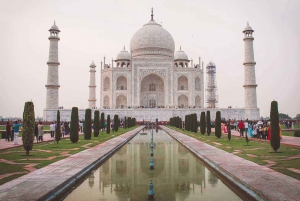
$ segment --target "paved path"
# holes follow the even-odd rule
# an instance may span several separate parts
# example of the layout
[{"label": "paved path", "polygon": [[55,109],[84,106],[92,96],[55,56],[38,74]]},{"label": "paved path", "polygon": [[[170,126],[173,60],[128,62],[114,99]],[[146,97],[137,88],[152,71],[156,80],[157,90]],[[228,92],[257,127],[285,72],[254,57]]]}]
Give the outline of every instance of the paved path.
[{"label": "paved path", "polygon": [[[299,137],[283,136],[281,141],[281,145],[282,144],[293,146],[296,146],[300,147],[300,137]],[[236,130],[231,130],[232,137],[233,136],[240,136],[240,133]],[[255,138],[249,138],[250,140],[253,139],[257,139]],[[214,128],[212,128],[212,132],[214,132]],[[224,134],[227,135],[227,133]]]},{"label": "paved path", "polygon": [[35,200],[44,200],[52,195],[52,199],[56,200],[55,194],[62,193],[65,188],[74,185],[78,180],[83,178],[87,172],[98,165],[111,155],[113,150],[121,146],[133,137],[139,131],[144,127],[140,125],[140,127],[114,138],[100,144],[94,147],[78,153],[42,168],[4,184],[0,186],[0,200],[18,200],[22,201]]},{"label": "paved path", "polygon": [[[6,139],[1,139],[0,142],[0,150],[3,150],[16,147],[23,147],[22,137],[19,137],[18,140],[18,145],[15,145],[13,141],[6,141]],[[43,139],[45,143],[47,141],[51,141],[55,140],[55,138],[51,138],[50,135],[50,133],[47,133],[43,135]],[[69,138],[71,136],[69,135],[65,135],[64,139],[65,138]],[[81,135],[84,133],[79,133],[79,135]],[[34,142],[36,143],[36,137]]]},{"label": "paved path", "polygon": [[212,146],[193,138],[163,126],[161,126],[164,130],[188,148],[200,158],[213,168],[217,170],[220,174],[228,179],[238,183],[242,189],[243,188],[251,194],[253,190],[259,197],[254,198],[257,199],[262,198],[262,200],[279,201],[300,201],[300,181],[263,166],[257,164]]}]

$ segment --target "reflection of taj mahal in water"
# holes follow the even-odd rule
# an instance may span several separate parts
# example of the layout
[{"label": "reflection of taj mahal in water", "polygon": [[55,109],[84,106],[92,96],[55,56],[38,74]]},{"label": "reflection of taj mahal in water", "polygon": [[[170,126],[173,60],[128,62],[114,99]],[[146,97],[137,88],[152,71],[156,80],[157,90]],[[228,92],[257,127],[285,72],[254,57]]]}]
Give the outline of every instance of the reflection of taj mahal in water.
[{"label": "reflection of taj mahal in water", "polygon": [[[106,199],[113,200],[136,200],[140,201],[146,195],[148,187],[149,180],[151,180],[156,184],[155,191],[156,196],[163,195],[164,200],[184,200],[187,198],[191,199],[195,196],[200,194],[204,201],[207,196],[211,196],[212,191],[218,191],[218,188],[224,185],[215,174],[206,169],[202,162],[194,156],[184,147],[170,136],[159,130],[158,133],[154,133],[154,162],[155,166],[154,170],[149,170],[150,150],[150,140],[149,135],[138,135],[120,149],[110,158],[95,172],[89,176],[88,183],[90,188],[88,192],[90,200],[99,200],[101,193]],[[68,200],[72,200],[72,198],[80,196],[81,189],[79,187]],[[199,197],[193,200],[199,200]]]},{"label": "reflection of taj mahal in water", "polygon": [[[204,96],[204,73],[203,62],[199,59],[198,64],[194,64],[193,60],[189,60],[187,55],[181,48],[175,53],[175,43],[172,35],[159,24],[154,21],[152,12],[150,21],[146,24],[133,35],[130,44],[130,53],[124,49],[119,53],[114,61],[109,65],[101,61],[100,100],[99,98],[100,111],[111,115],[118,114],[122,117],[127,116],[135,117],[138,121],[158,119],[164,121],[168,120],[173,116],[179,116],[183,118],[185,114],[196,113],[199,115],[201,111],[211,110],[212,118],[214,120],[215,110],[221,110],[223,118],[239,118],[259,119],[259,109],[257,108],[255,70],[255,61],[254,61],[252,29],[249,25],[244,29],[245,55],[245,60],[244,64],[245,72],[245,108],[230,108],[216,109],[216,105],[211,103],[218,100],[210,95],[215,93],[206,88],[208,98]],[[60,39],[58,35],[60,31],[54,23],[50,30],[50,48],[48,66],[47,94],[46,107],[44,111],[44,118],[48,120],[52,120],[56,118],[56,112],[59,107],[59,96],[58,91],[59,87],[58,74],[58,42]],[[90,67],[89,104],[89,108],[93,109],[97,109],[96,98],[96,66],[93,61]],[[70,120],[70,109],[61,109],[62,120]],[[211,62],[207,66],[206,71],[208,74],[208,69],[216,66]],[[80,119],[84,119],[84,110],[79,110]],[[204,102],[208,103],[205,108]],[[210,81],[208,77],[207,82]]]}]

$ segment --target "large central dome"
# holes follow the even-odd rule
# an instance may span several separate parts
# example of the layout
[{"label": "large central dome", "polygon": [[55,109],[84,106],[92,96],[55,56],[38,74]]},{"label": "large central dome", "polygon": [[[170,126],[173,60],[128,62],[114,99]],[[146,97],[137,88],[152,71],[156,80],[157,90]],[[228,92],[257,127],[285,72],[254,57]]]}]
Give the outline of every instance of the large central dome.
[{"label": "large central dome", "polygon": [[173,38],[169,32],[163,28],[160,24],[156,23],[153,19],[153,15],[152,14],[152,19],[134,34],[131,40],[130,44],[130,48],[132,57],[136,57],[150,55],[158,55],[167,56],[173,58],[174,56],[175,44]]}]

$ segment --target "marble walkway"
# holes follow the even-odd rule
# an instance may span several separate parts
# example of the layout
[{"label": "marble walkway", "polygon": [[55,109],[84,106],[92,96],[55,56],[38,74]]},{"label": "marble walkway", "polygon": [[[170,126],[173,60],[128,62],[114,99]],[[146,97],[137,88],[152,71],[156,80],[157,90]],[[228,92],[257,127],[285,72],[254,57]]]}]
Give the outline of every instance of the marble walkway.
[{"label": "marble walkway", "polygon": [[210,166],[214,168],[223,176],[234,183],[235,183],[247,192],[253,195],[253,200],[282,201],[296,201],[300,200],[300,181],[266,167],[257,164],[212,146],[188,136],[175,131],[164,126],[161,126],[164,130],[180,142]]},{"label": "marble walkway", "polygon": [[8,200],[12,201],[17,200],[23,201],[38,200],[46,200],[50,196],[52,200],[56,200],[56,195],[63,192],[65,186],[70,186],[80,179],[84,177],[86,172],[96,167],[108,157],[112,154],[114,150],[121,146],[137,134],[144,126],[141,126],[124,134],[109,140],[89,149],[83,151],[56,162],[11,181],[0,186],[0,200]]}]

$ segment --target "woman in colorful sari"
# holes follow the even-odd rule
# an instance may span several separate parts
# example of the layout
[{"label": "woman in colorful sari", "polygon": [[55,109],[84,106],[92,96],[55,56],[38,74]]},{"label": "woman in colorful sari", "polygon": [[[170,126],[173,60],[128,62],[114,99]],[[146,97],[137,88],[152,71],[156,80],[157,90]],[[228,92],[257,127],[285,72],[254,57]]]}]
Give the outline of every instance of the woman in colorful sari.
[{"label": "woman in colorful sari", "polygon": [[279,124],[279,134],[281,140],[282,138],[282,129],[280,123]]},{"label": "woman in colorful sari", "polygon": [[253,132],[253,124],[254,123],[250,122],[248,127],[248,131],[250,138],[253,138],[254,137]]}]

